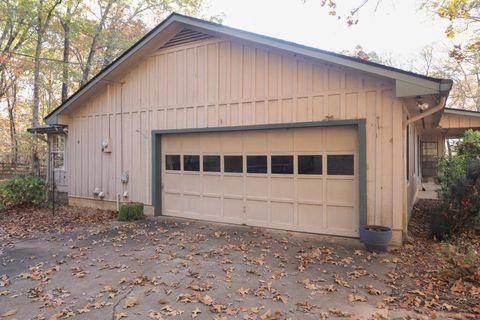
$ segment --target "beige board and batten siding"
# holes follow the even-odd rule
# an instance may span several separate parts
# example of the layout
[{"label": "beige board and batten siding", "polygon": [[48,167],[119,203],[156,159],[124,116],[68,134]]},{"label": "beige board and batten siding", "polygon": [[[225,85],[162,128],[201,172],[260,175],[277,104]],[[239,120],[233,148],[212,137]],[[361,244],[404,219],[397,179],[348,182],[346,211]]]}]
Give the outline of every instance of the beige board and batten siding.
[{"label": "beige board and batten siding", "polygon": [[[151,131],[155,129],[230,126],[315,121],[334,119],[366,119],[367,141],[367,201],[368,223],[382,224],[402,230],[403,194],[402,148],[403,144],[401,103],[394,95],[394,82],[350,69],[272,49],[224,39],[209,39],[185,45],[158,50],[129,71],[118,83],[109,83],[104,91],[91,100],[68,119],[71,174],[69,196],[90,198],[95,187],[105,191],[106,199],[114,200],[117,193],[128,191],[130,200],[151,204]],[[101,141],[107,136],[111,137],[112,153],[101,153]],[[124,189],[119,179],[123,162],[123,171],[128,171],[131,179]],[[120,154],[120,144],[122,140],[124,153]]]},{"label": "beige board and batten siding", "polygon": [[480,128],[480,117],[475,117],[462,115],[458,115],[445,113],[442,116],[439,126],[439,127],[444,129],[457,128]]}]

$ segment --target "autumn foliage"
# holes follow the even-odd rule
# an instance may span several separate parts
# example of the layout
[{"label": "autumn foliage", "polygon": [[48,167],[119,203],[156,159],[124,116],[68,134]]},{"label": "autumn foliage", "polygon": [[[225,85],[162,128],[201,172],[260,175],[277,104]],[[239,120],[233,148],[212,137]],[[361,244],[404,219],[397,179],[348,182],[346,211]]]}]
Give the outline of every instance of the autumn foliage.
[{"label": "autumn foliage", "polygon": [[454,146],[452,154],[443,158],[439,162],[436,180],[440,187],[438,192],[441,203],[439,212],[433,216],[432,223],[432,232],[435,237],[440,240],[446,237],[472,227],[478,225],[480,218],[480,131],[468,130],[461,141]]}]

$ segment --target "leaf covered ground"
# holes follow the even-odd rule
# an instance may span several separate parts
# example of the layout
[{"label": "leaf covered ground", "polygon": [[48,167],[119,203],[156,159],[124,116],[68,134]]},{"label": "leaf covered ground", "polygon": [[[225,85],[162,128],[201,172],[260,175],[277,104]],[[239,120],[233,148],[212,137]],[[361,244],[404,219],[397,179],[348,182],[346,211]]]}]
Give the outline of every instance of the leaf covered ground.
[{"label": "leaf covered ground", "polygon": [[63,206],[57,208],[53,211],[49,208],[26,208],[12,209],[5,212],[0,212],[0,241],[4,242],[10,239],[21,239],[38,236],[39,233],[65,233],[74,231],[83,226],[101,225],[110,222],[116,214],[110,211],[88,208],[71,207]]},{"label": "leaf covered ground", "polygon": [[455,313],[455,319],[474,318],[480,318],[480,232],[475,230],[466,232],[453,237],[449,241],[439,242],[435,241],[431,238],[430,225],[431,216],[436,209],[438,203],[434,200],[420,200],[415,207],[410,221],[409,230],[413,238],[411,242],[393,251],[398,260],[396,272],[391,275],[390,283],[393,289],[392,295],[396,298],[398,306],[407,309],[416,311],[429,317],[443,311]]},{"label": "leaf covered ground", "polygon": [[[408,245],[387,254],[373,254],[364,250],[357,240],[226,225],[161,217],[133,223],[120,223],[113,220],[113,214],[106,211],[77,208],[62,208],[54,218],[48,209],[19,210],[0,217],[0,318],[11,319],[209,319],[347,319],[476,318],[478,295],[476,283],[469,278],[444,277],[435,254],[424,254],[438,246],[421,233],[424,229],[420,228],[413,245]],[[421,223],[421,216],[415,213],[412,228]]]}]

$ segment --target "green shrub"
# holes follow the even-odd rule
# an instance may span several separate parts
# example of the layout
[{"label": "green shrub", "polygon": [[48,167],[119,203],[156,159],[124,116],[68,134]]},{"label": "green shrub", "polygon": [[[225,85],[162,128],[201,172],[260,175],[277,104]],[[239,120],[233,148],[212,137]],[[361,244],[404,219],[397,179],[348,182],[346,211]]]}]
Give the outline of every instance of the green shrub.
[{"label": "green shrub", "polygon": [[128,203],[121,205],[118,215],[118,220],[121,221],[129,221],[142,219],[144,215],[144,204],[142,203]]},{"label": "green shrub", "polygon": [[439,240],[446,238],[453,234],[472,227],[479,221],[480,217],[480,131],[467,130],[462,140],[455,145],[451,156],[446,156],[439,160],[437,168],[437,174],[436,181],[439,185],[438,195],[441,203],[438,213],[433,216],[431,225],[432,235]]},{"label": "green shrub", "polygon": [[0,183],[0,210],[4,210],[12,208],[21,207],[32,205],[37,206],[44,203],[46,199],[45,183],[42,179],[29,175],[19,175]]}]

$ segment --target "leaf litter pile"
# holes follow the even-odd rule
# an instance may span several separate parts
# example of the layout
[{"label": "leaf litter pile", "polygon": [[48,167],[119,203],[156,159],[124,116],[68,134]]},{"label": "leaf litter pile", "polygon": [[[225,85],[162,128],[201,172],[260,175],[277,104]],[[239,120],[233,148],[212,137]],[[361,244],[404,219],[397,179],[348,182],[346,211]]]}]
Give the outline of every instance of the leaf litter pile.
[{"label": "leaf litter pile", "polygon": [[452,312],[455,319],[480,318],[480,234],[479,230],[466,232],[453,238],[447,242],[437,242],[431,239],[429,230],[431,216],[435,209],[437,204],[436,200],[420,200],[415,207],[412,216],[409,227],[413,240],[413,242],[391,252],[397,256],[397,270],[389,275],[389,281],[393,290],[393,294],[399,307],[416,311],[430,318],[438,312]]},{"label": "leaf litter pile", "polygon": [[47,208],[30,208],[12,209],[4,212],[0,212],[0,240],[4,241],[10,238],[27,238],[32,236],[39,232],[45,232],[49,233],[56,232],[64,233],[78,230],[79,227],[103,224],[113,220],[115,213],[103,210],[87,208],[61,206],[55,209],[54,215],[51,209]]},{"label": "leaf litter pile", "polygon": [[50,210],[28,210],[15,212],[0,218],[1,235],[11,243],[0,254],[0,319],[58,320],[63,319],[214,319],[218,320],[237,319],[279,320],[284,319],[337,319],[444,318],[448,317],[460,319],[477,317],[475,303],[478,299],[474,280],[466,277],[448,279],[436,268],[434,255],[425,254],[425,250],[433,250],[435,243],[420,237],[417,253],[410,245],[399,249],[392,254],[375,254],[365,251],[355,240],[298,234],[238,226],[231,226],[161,217],[133,223],[112,222],[113,213],[92,209],[64,208],[53,218]]}]

